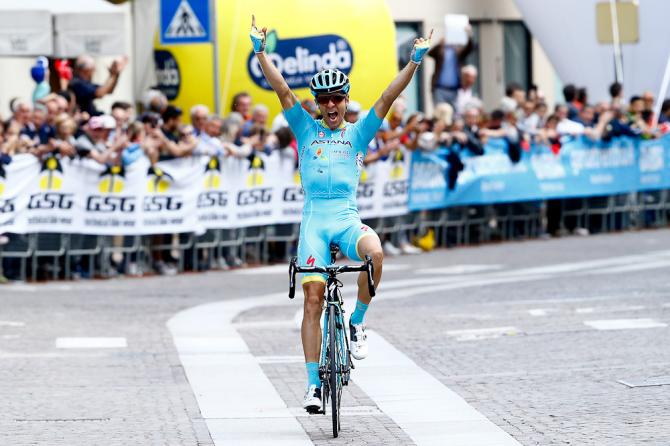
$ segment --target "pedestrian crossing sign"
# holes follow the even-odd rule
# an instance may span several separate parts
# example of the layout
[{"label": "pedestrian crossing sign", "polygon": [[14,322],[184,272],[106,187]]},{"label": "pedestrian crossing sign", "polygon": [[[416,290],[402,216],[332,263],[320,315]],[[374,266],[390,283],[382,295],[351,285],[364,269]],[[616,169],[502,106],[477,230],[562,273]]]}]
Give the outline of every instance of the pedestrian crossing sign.
[{"label": "pedestrian crossing sign", "polygon": [[209,42],[211,40],[210,33],[210,0],[160,0],[161,38],[161,44],[176,44]]}]

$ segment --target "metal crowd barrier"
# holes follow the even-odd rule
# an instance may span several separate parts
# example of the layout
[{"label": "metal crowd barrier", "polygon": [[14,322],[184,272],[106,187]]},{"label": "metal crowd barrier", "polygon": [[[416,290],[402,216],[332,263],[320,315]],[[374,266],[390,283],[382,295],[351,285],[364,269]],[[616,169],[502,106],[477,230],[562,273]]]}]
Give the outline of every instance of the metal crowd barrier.
[{"label": "metal crowd barrier", "polygon": [[[132,236],[106,236],[48,233],[26,234],[9,234],[9,242],[0,248],[0,277],[3,273],[19,280],[68,279],[83,277],[109,277],[118,274],[138,275],[153,271],[154,259],[169,253],[176,261],[178,271],[197,271],[220,268],[234,260],[239,263],[266,264],[274,260],[282,261],[295,254],[299,231],[299,223],[245,228],[210,230],[202,234],[191,234]],[[396,244],[432,229],[435,234],[436,246],[445,247],[538,237],[543,234],[547,225],[547,204],[543,202],[518,202],[479,206],[469,206],[412,212],[402,216],[370,219],[364,221],[383,237]],[[670,190],[660,190],[616,195],[561,200],[559,229],[568,233],[582,228],[594,233],[667,226],[670,215]]]}]

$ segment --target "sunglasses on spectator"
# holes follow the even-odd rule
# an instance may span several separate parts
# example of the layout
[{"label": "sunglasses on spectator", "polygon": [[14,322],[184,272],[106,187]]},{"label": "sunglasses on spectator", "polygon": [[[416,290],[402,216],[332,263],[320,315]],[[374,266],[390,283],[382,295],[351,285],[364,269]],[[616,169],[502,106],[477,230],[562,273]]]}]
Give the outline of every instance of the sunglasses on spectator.
[{"label": "sunglasses on spectator", "polygon": [[322,95],[317,97],[316,100],[318,103],[322,105],[326,105],[332,100],[334,104],[340,104],[343,100],[347,99],[345,95],[335,94],[333,95]]}]

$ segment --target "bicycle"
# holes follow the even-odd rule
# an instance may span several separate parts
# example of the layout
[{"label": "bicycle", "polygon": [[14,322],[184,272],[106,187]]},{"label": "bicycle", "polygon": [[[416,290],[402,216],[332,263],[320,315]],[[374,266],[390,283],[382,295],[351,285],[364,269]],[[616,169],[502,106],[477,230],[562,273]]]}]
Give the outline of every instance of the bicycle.
[{"label": "bicycle", "polygon": [[[348,337],[343,315],[344,313],[342,296],[340,289],[344,285],[337,277],[340,273],[353,272],[367,272],[368,288],[371,297],[375,296],[375,292],[373,275],[374,269],[371,257],[366,255],[365,261],[362,265],[354,266],[346,265],[322,267],[307,267],[297,266],[296,256],[291,259],[289,267],[289,298],[293,299],[295,295],[295,279],[297,273],[318,273],[327,274],[325,307],[327,310],[324,317],[321,353],[319,364],[319,376],[321,381],[322,409],[319,413],[325,415],[329,397],[331,405],[333,432],[333,436],[337,438],[341,428],[340,421],[340,407],[342,388],[348,384],[351,370],[355,368],[350,355]],[[334,263],[338,248],[331,244],[331,264]]]}]

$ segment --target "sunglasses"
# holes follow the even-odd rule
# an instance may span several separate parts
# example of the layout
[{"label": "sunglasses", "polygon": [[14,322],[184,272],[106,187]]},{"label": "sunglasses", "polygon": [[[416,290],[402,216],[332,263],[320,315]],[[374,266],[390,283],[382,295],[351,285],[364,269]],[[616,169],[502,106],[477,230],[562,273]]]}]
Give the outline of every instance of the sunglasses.
[{"label": "sunglasses", "polygon": [[322,105],[326,105],[332,100],[335,105],[339,104],[346,99],[345,95],[334,94],[336,95],[322,95],[317,97],[316,100],[318,103]]}]

